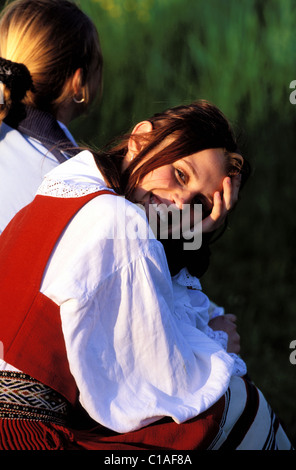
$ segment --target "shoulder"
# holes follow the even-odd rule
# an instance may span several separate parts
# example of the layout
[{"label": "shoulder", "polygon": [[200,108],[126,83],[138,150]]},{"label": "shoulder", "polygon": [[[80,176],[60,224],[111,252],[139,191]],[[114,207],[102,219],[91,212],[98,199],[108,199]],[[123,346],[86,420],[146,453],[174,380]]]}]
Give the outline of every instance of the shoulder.
[{"label": "shoulder", "polygon": [[[73,221],[73,225],[80,224],[92,231],[96,231],[103,236],[110,237],[113,232],[118,240],[125,237],[130,239],[143,238],[155,238],[151,230],[144,210],[139,206],[131,202],[124,197],[115,193],[115,191],[107,187],[103,177],[98,168],[91,152],[87,150],[81,152],[46,175],[44,180],[38,191],[39,195],[61,198],[79,198],[84,196],[93,194],[94,198],[87,202],[76,215]],[[108,194],[101,194],[103,190]]]},{"label": "shoulder", "polygon": [[16,130],[3,123],[0,127],[0,197],[2,204],[0,212],[0,230],[2,230],[17,212],[32,201],[41,182],[44,175],[58,165],[57,160],[43,148],[34,145],[20,133]]},{"label": "shoulder", "polygon": [[[38,141],[22,133],[3,122],[0,127],[0,149],[1,147],[0,157],[6,158],[8,156],[19,164],[21,164],[25,159],[26,164],[31,161],[39,171],[39,174],[42,169],[42,175],[51,170],[58,164],[58,162],[54,155]],[[40,159],[40,164],[38,167],[38,159],[36,163],[36,156],[42,157]]]},{"label": "shoulder", "polygon": [[0,127],[0,143],[1,147],[6,149],[6,151],[10,150],[12,153],[18,146],[20,147],[24,145],[26,145],[26,140],[22,134],[17,130],[12,128],[5,123],[3,121]]},{"label": "shoulder", "polygon": [[55,278],[64,279],[59,285],[74,285],[76,290],[75,296],[88,296],[100,286],[104,285],[105,280],[109,279],[108,290],[118,278],[124,283],[134,275],[138,278],[140,272],[145,272],[147,277],[149,271],[154,270],[154,276],[167,271],[166,260],[162,244],[156,240],[151,231],[145,215],[139,208],[122,197],[112,194],[97,195],[83,206],[70,221],[56,245],[50,260],[45,281],[44,290],[52,280],[56,285]]},{"label": "shoulder", "polygon": [[110,191],[105,194],[97,193],[97,196],[92,199],[77,213],[76,223],[85,227],[96,234],[100,240],[105,239],[112,240],[116,243],[125,243],[126,246],[140,247],[148,246],[152,241],[158,243],[150,227],[144,210],[129,201],[124,197]]}]

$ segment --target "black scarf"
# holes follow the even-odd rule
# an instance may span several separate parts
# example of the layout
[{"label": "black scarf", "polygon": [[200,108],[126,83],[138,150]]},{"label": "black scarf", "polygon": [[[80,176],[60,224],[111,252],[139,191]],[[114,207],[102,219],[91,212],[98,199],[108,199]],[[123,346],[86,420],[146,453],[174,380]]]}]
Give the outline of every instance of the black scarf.
[{"label": "black scarf", "polygon": [[70,157],[75,155],[80,151],[66,135],[53,115],[47,112],[41,111],[35,108],[28,106],[23,107],[16,112],[16,109],[12,110],[4,121],[6,124],[24,134],[37,140],[55,156],[60,163],[64,162]]}]

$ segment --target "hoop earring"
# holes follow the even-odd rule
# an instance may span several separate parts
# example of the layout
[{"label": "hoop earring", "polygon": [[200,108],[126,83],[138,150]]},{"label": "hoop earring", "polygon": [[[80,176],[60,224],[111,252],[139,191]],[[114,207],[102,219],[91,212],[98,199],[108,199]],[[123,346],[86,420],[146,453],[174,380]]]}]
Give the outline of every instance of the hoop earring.
[{"label": "hoop earring", "polygon": [[77,100],[75,96],[73,96],[73,100],[76,104],[80,104],[84,102],[85,100],[84,96],[83,98],[82,96],[81,100]]}]

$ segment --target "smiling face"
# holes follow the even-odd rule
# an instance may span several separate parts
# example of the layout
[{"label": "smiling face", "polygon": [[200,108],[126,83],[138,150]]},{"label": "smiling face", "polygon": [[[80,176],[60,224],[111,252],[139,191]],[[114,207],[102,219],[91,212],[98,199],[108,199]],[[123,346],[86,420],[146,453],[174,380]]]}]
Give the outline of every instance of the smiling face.
[{"label": "smiling face", "polygon": [[[156,226],[155,221],[161,225],[161,221],[167,221],[173,229],[185,221],[185,235],[192,227],[195,233],[202,227],[202,233],[212,232],[221,227],[225,221],[229,211],[237,201],[244,164],[244,160],[237,152],[237,145],[227,120],[216,107],[206,102],[200,101],[187,106],[180,106],[155,115],[147,121],[143,121],[137,124],[130,135],[115,151],[121,150],[124,156],[122,166],[122,177],[123,190],[127,199],[144,206],[150,225]],[[174,239],[176,231],[172,230],[170,233]]]},{"label": "smiling face", "polygon": [[221,193],[223,188],[223,181],[226,176],[226,163],[225,154],[223,149],[207,149],[185,157],[170,164],[159,167],[149,173],[142,179],[132,195],[132,201],[144,205],[148,217],[150,204],[164,204],[167,206],[175,205],[180,211],[185,204],[202,204],[204,216],[212,210],[213,204],[213,199],[215,192]]}]

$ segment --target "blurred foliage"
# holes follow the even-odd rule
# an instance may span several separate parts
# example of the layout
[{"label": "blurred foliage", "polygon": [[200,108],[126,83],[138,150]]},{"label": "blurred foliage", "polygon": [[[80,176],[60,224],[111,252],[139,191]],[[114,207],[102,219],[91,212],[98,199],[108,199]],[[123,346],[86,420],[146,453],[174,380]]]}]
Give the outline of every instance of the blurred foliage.
[{"label": "blurred foliage", "polygon": [[87,143],[99,146],[130,128],[135,123],[165,108],[203,98],[218,105],[231,121],[239,136],[242,152],[250,160],[253,170],[251,179],[242,192],[238,206],[230,218],[228,230],[213,247],[211,267],[203,278],[204,289],[213,300],[237,316],[242,345],[242,354],[248,365],[249,373],[283,421],[292,440],[296,443],[296,406],[294,402],[294,392],[296,384],[296,366],[290,363],[290,342],[296,338],[296,269],[295,242],[296,224],[294,215],[296,171],[296,107],[290,103],[290,82],[296,79],[296,0],[123,0],[91,0],[81,2],[82,9],[94,19],[99,31],[104,57],[104,91],[102,101],[96,104],[85,118],[73,123],[72,130],[77,138]]},{"label": "blurred foliage", "polygon": [[212,246],[212,260],[210,268],[202,280],[204,289],[211,299],[237,315],[242,345],[242,354],[248,365],[249,373],[283,421],[291,439],[296,445],[296,407],[294,400],[296,381],[296,366],[290,363],[290,342],[296,339],[296,252],[294,244],[296,229],[296,217],[294,213],[296,172],[296,106],[290,103],[290,83],[296,79],[296,0],[80,0],[80,7],[94,20],[99,32],[104,58],[104,89],[102,99],[94,104],[86,115],[72,123],[71,130],[79,143],[99,147],[129,129],[138,121],[168,107],[202,98],[207,99],[219,106],[233,124],[240,138],[240,144],[243,155],[250,160],[253,170],[251,179],[242,192],[238,207],[231,216],[226,234]]}]

